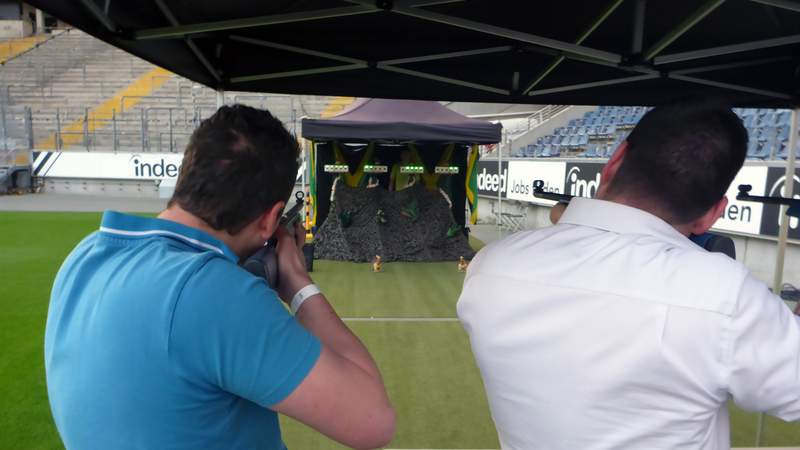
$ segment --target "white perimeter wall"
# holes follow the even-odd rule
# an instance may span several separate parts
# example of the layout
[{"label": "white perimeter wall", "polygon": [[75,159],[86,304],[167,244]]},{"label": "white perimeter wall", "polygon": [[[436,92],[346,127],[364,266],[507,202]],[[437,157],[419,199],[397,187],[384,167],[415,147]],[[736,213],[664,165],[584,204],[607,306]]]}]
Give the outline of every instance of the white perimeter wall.
[{"label": "white perimeter wall", "polygon": [[[777,247],[776,239],[769,237],[752,237],[716,231],[714,233],[723,234],[729,236],[734,240],[738,260],[744,263],[754,275],[772,287],[773,274]],[[524,229],[532,229],[550,226],[549,214],[550,208],[533,204],[504,199],[502,203],[502,211],[505,214],[526,215],[524,223]],[[800,287],[800,245],[796,242],[790,241],[787,247],[784,275],[784,282]],[[492,224],[496,223],[497,200],[479,196],[479,223]]]},{"label": "white perimeter wall", "polygon": [[0,20],[0,39],[4,39],[21,38],[30,35],[32,32],[32,27],[30,23],[20,20]]}]

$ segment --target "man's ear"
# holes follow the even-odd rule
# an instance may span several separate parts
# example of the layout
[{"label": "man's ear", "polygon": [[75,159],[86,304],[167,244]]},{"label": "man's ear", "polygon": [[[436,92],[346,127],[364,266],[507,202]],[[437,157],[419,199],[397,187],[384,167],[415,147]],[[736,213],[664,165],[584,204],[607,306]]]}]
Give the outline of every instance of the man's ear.
[{"label": "man's ear", "polygon": [[617,172],[623,161],[628,149],[628,145],[627,141],[623,141],[619,146],[611,157],[601,170],[601,185],[598,190],[596,197],[599,198],[603,198],[608,188],[611,184]]},{"label": "man's ear", "polygon": [[724,196],[703,215],[691,223],[689,227],[689,232],[695,235],[699,235],[707,232],[722,215],[724,212],[728,204],[728,200],[726,196]]},{"label": "man's ear", "polygon": [[279,221],[285,205],[285,202],[279,201],[261,215],[257,220],[258,233],[263,240],[265,242],[270,239],[277,229]]}]

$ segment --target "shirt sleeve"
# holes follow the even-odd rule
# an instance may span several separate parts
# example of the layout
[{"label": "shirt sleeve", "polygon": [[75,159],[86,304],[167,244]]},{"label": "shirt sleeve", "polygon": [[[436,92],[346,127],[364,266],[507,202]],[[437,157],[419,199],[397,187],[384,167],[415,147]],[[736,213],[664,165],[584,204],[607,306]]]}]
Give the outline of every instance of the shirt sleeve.
[{"label": "shirt sleeve", "polygon": [[212,258],[188,280],[176,304],[172,321],[169,353],[179,372],[189,380],[206,385],[212,385],[265,407],[273,405],[284,399],[298,386],[311,370],[320,355],[321,346],[317,338],[300,325],[286,309],[277,295],[263,280],[248,273],[229,261],[219,258]]},{"label": "shirt sleeve", "polygon": [[765,285],[749,275],[744,282],[740,295],[737,309],[731,320],[731,334],[729,391],[737,405],[749,411],[765,412],[787,421],[800,420],[800,320],[789,309],[780,298],[772,294]]}]

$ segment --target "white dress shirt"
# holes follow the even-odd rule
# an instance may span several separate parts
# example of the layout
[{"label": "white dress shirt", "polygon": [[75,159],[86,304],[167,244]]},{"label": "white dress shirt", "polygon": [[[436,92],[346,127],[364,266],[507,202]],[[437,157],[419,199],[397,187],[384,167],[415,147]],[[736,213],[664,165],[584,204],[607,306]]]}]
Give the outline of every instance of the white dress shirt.
[{"label": "white dress shirt", "polygon": [[800,420],[800,322],[777,296],[772,295],[765,284],[754,278],[743,265],[724,256],[701,249],[662,220],[642,210],[607,201],[575,198],[556,226],[516,234],[483,248],[470,264],[458,304],[458,315],[468,334],[487,393],[492,415],[503,449],[728,449],[730,445],[727,401],[730,395],[739,407],[752,411],[763,411],[786,420]]}]

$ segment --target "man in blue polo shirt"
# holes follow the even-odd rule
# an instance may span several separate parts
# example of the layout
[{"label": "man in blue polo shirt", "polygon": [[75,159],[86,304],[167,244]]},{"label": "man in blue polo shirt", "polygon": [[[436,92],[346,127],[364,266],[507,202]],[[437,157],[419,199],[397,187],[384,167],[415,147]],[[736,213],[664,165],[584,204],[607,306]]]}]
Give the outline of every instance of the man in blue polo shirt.
[{"label": "man in blue polo shirt", "polygon": [[[268,112],[239,105],[222,108],[198,127],[187,148],[173,199],[157,219],[106,211],[98,231],[85,238],[64,261],[53,286],[45,339],[45,358],[49,399],[56,424],[67,449],[199,449],[284,449],[276,412],[287,414],[347,446],[370,449],[387,444],[394,431],[394,415],[376,365],[363,345],[344,325],[306,272],[301,252],[302,232],[296,241],[278,222],[298,169],[298,148],[295,138]],[[278,238],[279,292],[236,264],[274,236]],[[291,314],[280,300],[291,305]]]}]

